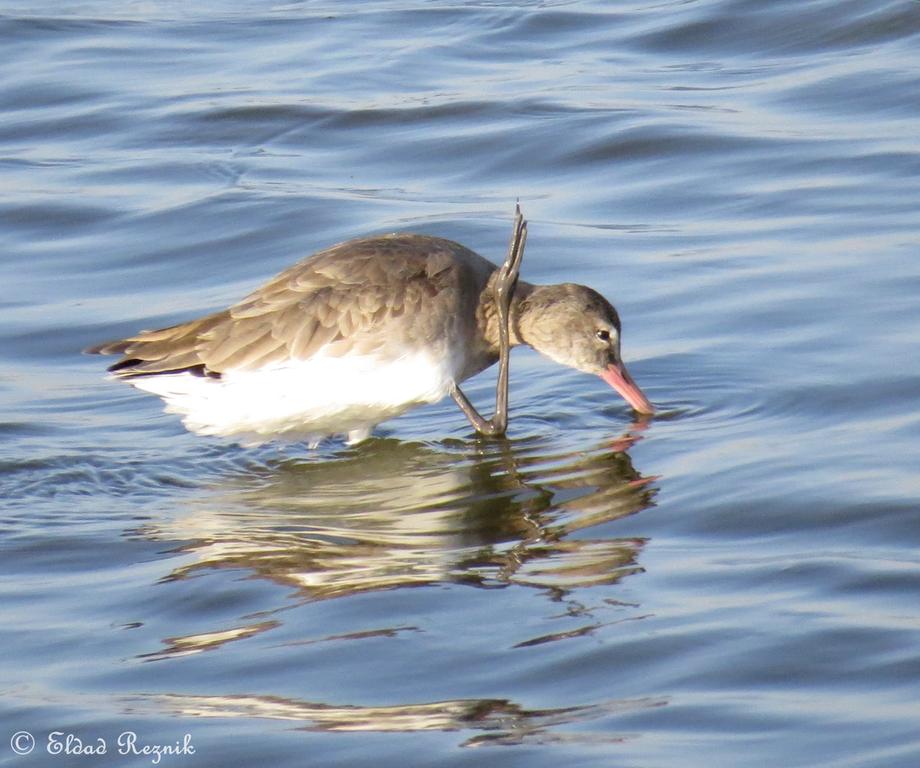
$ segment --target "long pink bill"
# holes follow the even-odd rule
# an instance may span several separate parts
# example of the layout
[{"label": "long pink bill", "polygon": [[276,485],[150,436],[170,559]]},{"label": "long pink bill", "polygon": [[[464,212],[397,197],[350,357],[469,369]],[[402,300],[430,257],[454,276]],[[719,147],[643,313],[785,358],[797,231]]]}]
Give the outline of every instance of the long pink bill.
[{"label": "long pink bill", "polygon": [[632,378],[623,363],[611,365],[599,376],[620,394],[630,405],[637,412],[645,414],[654,414],[654,408],[650,402]]}]

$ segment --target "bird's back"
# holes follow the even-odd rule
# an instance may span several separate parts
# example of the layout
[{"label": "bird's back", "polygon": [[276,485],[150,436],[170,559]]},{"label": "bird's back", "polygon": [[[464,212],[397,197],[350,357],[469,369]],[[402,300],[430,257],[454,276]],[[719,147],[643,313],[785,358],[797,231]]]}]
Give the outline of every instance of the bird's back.
[{"label": "bird's back", "polygon": [[149,331],[89,349],[91,353],[123,355],[109,370],[121,378],[187,371],[214,377],[232,370],[253,370],[292,360],[306,360],[320,353],[337,357],[350,354],[396,356],[408,348],[433,348],[455,338],[468,343],[480,295],[496,266],[454,241],[422,235],[396,234],[347,241],[317,253],[288,268],[228,309],[171,327]]}]

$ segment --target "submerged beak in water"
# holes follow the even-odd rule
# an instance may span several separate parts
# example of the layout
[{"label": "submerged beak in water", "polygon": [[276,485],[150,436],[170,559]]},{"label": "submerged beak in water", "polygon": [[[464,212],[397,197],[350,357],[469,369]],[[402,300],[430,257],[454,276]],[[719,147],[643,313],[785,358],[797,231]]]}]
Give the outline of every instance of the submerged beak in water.
[{"label": "submerged beak in water", "polygon": [[619,393],[630,405],[637,412],[645,414],[654,414],[654,408],[630,375],[624,364],[620,363],[609,365],[599,376]]}]

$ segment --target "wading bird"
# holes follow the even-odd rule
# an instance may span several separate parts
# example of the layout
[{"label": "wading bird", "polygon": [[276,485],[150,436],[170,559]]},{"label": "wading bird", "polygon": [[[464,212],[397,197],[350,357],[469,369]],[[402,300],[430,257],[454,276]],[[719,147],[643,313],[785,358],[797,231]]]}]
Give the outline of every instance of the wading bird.
[{"label": "wading bird", "polygon": [[[456,242],[421,234],[399,234],[353,239],[314,254],[284,271],[232,307],[188,322],[92,347],[87,352],[123,356],[108,369],[115,377],[164,399],[167,411],[181,414],[186,427],[197,434],[228,436],[250,444],[281,437],[315,443],[325,436],[344,433],[352,444],[367,438],[374,426],[420,404],[435,402],[450,394],[479,434],[500,436],[507,429],[509,348],[524,343],[559,363],[602,377],[639,413],[652,414],[654,408],[630,376],[620,354],[621,323],[614,307],[593,289],[576,284],[534,285],[518,280],[528,227],[518,207],[507,257],[500,268]],[[488,420],[477,412],[458,385],[496,362],[500,364],[494,416]]]}]

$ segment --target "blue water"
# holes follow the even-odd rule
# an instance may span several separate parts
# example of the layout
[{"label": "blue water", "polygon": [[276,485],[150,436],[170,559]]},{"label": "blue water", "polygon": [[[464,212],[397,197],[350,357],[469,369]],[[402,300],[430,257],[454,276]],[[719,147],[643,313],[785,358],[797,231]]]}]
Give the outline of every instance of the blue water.
[{"label": "blue water", "polygon": [[[905,1],[446,2],[0,2],[0,659],[0,765],[17,766],[151,765],[151,755],[118,755],[118,735],[134,731],[139,745],[194,745],[195,754],[163,755],[161,766],[760,766],[920,766],[920,250],[920,4]],[[661,415],[642,425],[603,383],[520,349],[512,355],[511,420],[507,441],[478,440],[450,400],[385,423],[367,444],[249,448],[189,435],[156,399],[104,379],[104,360],[80,355],[86,345],[222,308],[302,256],[355,235],[407,230],[450,237],[497,261],[503,257],[517,198],[531,223],[523,276],[533,282],[583,281],[612,299],[624,320],[623,356]],[[108,747],[105,755],[53,754],[56,732]],[[467,394],[485,407],[494,389],[494,371],[471,382]],[[9,740],[23,729],[36,739],[31,755],[16,755]]]}]

